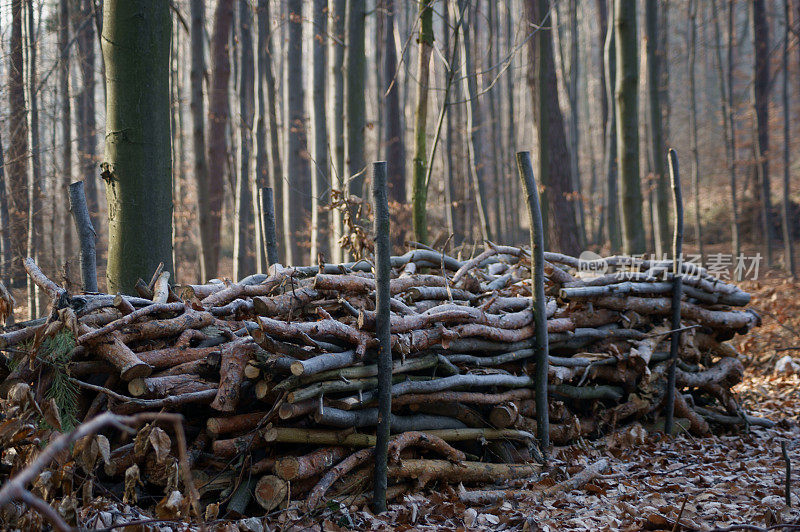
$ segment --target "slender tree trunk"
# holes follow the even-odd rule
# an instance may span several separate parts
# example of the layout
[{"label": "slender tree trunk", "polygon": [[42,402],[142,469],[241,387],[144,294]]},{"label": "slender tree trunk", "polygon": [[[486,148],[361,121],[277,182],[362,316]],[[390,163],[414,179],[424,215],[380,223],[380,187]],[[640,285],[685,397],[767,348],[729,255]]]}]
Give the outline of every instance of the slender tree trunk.
[{"label": "slender tree trunk", "polygon": [[[28,199],[29,203],[27,243],[27,256],[35,259],[46,271],[51,269],[49,263],[44,264],[39,253],[41,248],[42,236],[41,212],[43,185],[41,175],[39,123],[37,80],[37,67],[36,62],[38,42],[34,27],[34,8],[32,0],[26,2],[27,46],[28,51],[27,60],[28,64],[27,75],[30,110],[29,118],[30,144],[31,155],[28,188]],[[39,289],[29,276],[27,286],[27,293],[29,316],[32,320],[39,315]],[[46,304],[45,300],[40,302]]]},{"label": "slender tree trunk", "polygon": [[329,204],[330,176],[330,161],[328,149],[326,98],[327,64],[326,52],[328,47],[327,36],[327,0],[314,0],[313,7],[313,129],[314,139],[313,148],[312,211],[311,262],[316,261],[320,253],[327,259],[329,255],[329,211],[324,208]]},{"label": "slender tree trunk", "polygon": [[584,208],[584,196],[579,164],[580,148],[580,108],[578,98],[578,83],[580,75],[580,62],[578,42],[579,33],[578,28],[578,3],[574,0],[570,0],[568,5],[569,15],[570,39],[569,68],[566,80],[570,112],[569,116],[571,133],[569,137],[571,174],[572,178],[572,186],[577,195],[576,205],[578,226],[580,231],[578,235],[581,247],[585,247],[586,237],[586,228]]},{"label": "slender tree trunk", "polygon": [[415,150],[413,161],[412,196],[414,237],[417,242],[427,244],[427,187],[425,182],[427,154],[427,122],[430,61],[434,37],[433,32],[433,19],[432,0],[422,0],[419,5],[420,27],[418,41],[417,97],[415,113],[415,126],[414,130]]},{"label": "slender tree trunk", "polygon": [[627,254],[644,253],[646,245],[642,212],[643,198],[640,184],[638,94],[639,66],[637,35],[636,0],[615,0],[615,25],[617,66],[619,70],[616,81],[616,94],[617,131],[618,139],[617,154],[619,166],[623,252]]},{"label": "slender tree trunk", "polygon": [[205,126],[205,105],[203,91],[204,81],[207,73],[204,53],[205,15],[205,0],[190,0],[191,62],[190,79],[191,83],[190,96],[190,109],[192,117],[192,135],[194,159],[194,174],[197,192],[197,207],[200,237],[199,242],[200,275],[202,280],[208,280],[215,268],[211,267],[211,244],[213,240],[211,218],[205,214],[210,213],[209,176],[206,155]]},{"label": "slender tree trunk", "polygon": [[269,166],[269,158],[267,148],[267,105],[264,87],[266,74],[266,64],[270,59],[267,54],[267,38],[269,30],[269,22],[264,16],[264,10],[268,11],[267,0],[258,0],[257,8],[256,79],[256,92],[255,161],[255,200],[254,211],[256,215],[256,237],[255,241],[256,255],[256,264],[259,271],[266,271],[269,265],[265,250],[265,239],[264,214],[262,210],[261,191],[272,184],[270,179]]},{"label": "slender tree trunk", "polygon": [[[59,30],[58,35],[60,55],[59,62],[59,87],[61,95],[61,163],[60,168],[62,187],[60,193],[62,198],[68,198],[68,188],[72,180],[72,118],[70,88],[70,33],[69,28],[70,20],[70,0],[59,0]],[[63,262],[72,262],[74,250],[72,235],[73,230],[68,209],[64,208],[62,221],[63,255]]]},{"label": "slender tree trunk", "polygon": [[[499,53],[500,39],[500,27],[498,9],[498,2],[489,2],[487,6],[487,37],[489,52],[488,56],[490,60],[486,69],[495,85],[487,89],[491,116],[491,134],[495,141],[491,143],[491,151],[495,188],[494,194],[495,198],[494,205],[497,215],[497,221],[495,225],[498,239],[502,241],[508,241],[508,218],[506,204],[506,195],[507,181],[504,177],[501,160],[503,149],[501,130],[501,120],[502,116],[500,99],[501,95],[502,84],[491,70],[495,68],[499,69],[500,61]],[[509,76],[508,71],[503,76]]]},{"label": "slender tree trunk", "polygon": [[[444,172],[445,215],[448,232],[454,240],[453,245],[459,245],[463,237],[456,233],[455,197],[453,159],[453,121],[451,112],[447,112],[445,118],[446,137],[445,154],[447,167]],[[446,0],[442,7],[442,15],[445,26],[442,36],[444,57],[456,57],[455,51],[451,51],[450,33],[449,29],[452,25],[449,9],[450,1]],[[446,65],[445,79],[451,79],[453,72],[454,64]]]},{"label": "slender tree trunk", "polygon": [[753,87],[753,100],[755,109],[756,153],[760,188],[756,187],[761,204],[761,227],[767,266],[772,267],[772,234],[770,218],[771,208],[769,164],[769,59],[769,27],[766,16],[765,0],[754,0],[750,3],[751,11],[751,19],[755,53]]},{"label": "slender tree trunk", "polygon": [[645,0],[645,10],[647,41],[647,78],[649,102],[648,110],[649,112],[652,167],[656,182],[655,193],[655,221],[654,228],[656,253],[659,257],[670,249],[669,219],[669,186],[666,168],[666,146],[664,140],[662,121],[661,84],[662,80],[661,71],[664,52],[659,46],[658,30],[659,26],[658,13],[659,6],[657,0]]},{"label": "slender tree trunk", "polygon": [[256,272],[254,243],[255,227],[255,218],[253,208],[253,185],[251,181],[252,137],[254,113],[254,62],[252,29],[253,23],[252,8],[247,0],[239,0],[239,103],[240,125],[239,166],[236,187],[234,250],[234,274],[237,280]]},{"label": "slender tree trunk", "polygon": [[286,264],[304,264],[301,240],[307,226],[307,217],[311,209],[311,179],[307,148],[305,94],[303,78],[302,0],[288,0],[286,5],[288,14],[288,37],[285,73],[286,99],[286,171],[287,181],[284,190],[284,232],[286,240]]},{"label": "slender tree trunk", "polygon": [[[507,178],[507,204],[510,220],[510,240],[516,242],[521,238],[520,216],[518,214],[522,209],[522,193],[521,186],[518,180],[514,178],[513,167],[514,154],[518,148],[519,140],[516,136],[515,127],[519,120],[516,114],[518,110],[515,104],[516,66],[514,62],[515,53],[510,59],[509,69],[505,75],[507,99],[506,116],[506,154],[504,173]],[[515,23],[512,8],[515,2],[506,2],[506,47],[509,51],[515,49]]]},{"label": "slender tree trunk", "polygon": [[[338,193],[346,195],[347,191],[345,160],[345,126],[344,103],[344,67],[346,43],[346,0],[329,0],[329,31],[331,35],[329,52],[331,65],[330,76],[330,85],[333,91],[330,103],[331,107],[331,113],[332,165],[333,187]],[[343,255],[339,240],[343,235],[343,226],[342,213],[334,209],[331,213],[331,240],[330,245],[332,262],[338,263],[343,261]],[[394,171],[389,164],[389,172]]]},{"label": "slender tree trunk", "polygon": [[[383,73],[385,102],[384,121],[384,142],[385,156],[387,163],[389,194],[390,202],[405,203],[406,199],[404,134],[403,127],[402,111],[400,104],[398,81],[396,75],[398,66],[395,42],[395,0],[385,0],[386,12],[384,32],[385,36],[384,69]],[[446,9],[449,4],[448,0],[442,8]]]},{"label": "slender tree trunk", "polygon": [[228,136],[226,132],[228,128],[230,111],[229,94],[229,80],[231,73],[229,50],[229,43],[233,20],[233,0],[218,0],[214,16],[210,50],[211,62],[211,76],[209,92],[207,159],[208,169],[208,210],[199,212],[200,219],[207,218],[207,227],[204,235],[201,227],[203,259],[206,278],[216,277],[220,254],[221,222],[225,177],[229,154]]},{"label": "slender tree trunk", "polygon": [[[563,118],[559,106],[553,50],[553,37],[551,32],[539,30],[528,42],[530,59],[529,63],[528,82],[532,90],[535,128],[538,142],[537,173],[545,191],[542,197],[543,224],[546,229],[545,245],[567,254],[578,255],[581,249],[572,179],[570,175],[570,160]],[[552,20],[548,17],[551,7],[549,0],[526,0],[528,22],[536,26],[550,27]]]},{"label": "slender tree trunk", "polygon": [[699,159],[696,92],[695,74],[696,52],[696,14],[697,6],[695,0],[689,0],[687,20],[689,25],[688,32],[688,59],[687,68],[689,83],[689,97],[690,103],[689,124],[691,139],[692,167],[692,183],[693,191],[695,238],[701,256],[703,256],[703,247],[701,223],[699,194],[700,190],[699,183]]},{"label": "slender tree trunk", "polygon": [[611,0],[611,11],[607,27],[604,48],[604,68],[606,83],[605,88],[606,98],[609,105],[608,118],[605,129],[605,154],[606,192],[606,214],[608,238],[611,253],[615,254],[621,251],[622,245],[618,188],[617,140],[615,87],[616,83],[616,48],[613,0]]},{"label": "slender tree trunk", "polygon": [[[97,136],[95,96],[96,77],[95,70],[97,69],[95,49],[96,39],[94,24],[81,24],[81,29],[76,28],[80,33],[77,43],[80,60],[80,65],[82,88],[79,98],[82,111],[78,134],[82,147],[79,151],[79,162],[82,176],[85,186],[87,203],[93,226],[97,231],[101,226],[97,185],[97,163],[96,159],[97,149]],[[81,0],[81,20],[92,16],[93,10],[93,0]]]},{"label": "slender tree trunk", "polygon": [[797,222],[790,219],[790,126],[789,122],[790,110],[788,87],[788,78],[789,70],[788,61],[789,39],[789,2],[784,0],[784,20],[785,24],[782,55],[782,93],[783,115],[783,164],[784,162],[782,205],[782,223],[784,246],[784,267],[792,277],[796,275],[792,237],[792,228]]},{"label": "slender tree trunk", "polygon": [[10,248],[12,260],[10,274],[11,284],[15,286],[25,286],[26,277],[22,262],[27,250],[27,223],[29,212],[28,185],[28,135],[26,105],[24,90],[23,29],[22,0],[11,0],[11,34],[9,43],[8,82],[9,113],[8,120],[10,131],[7,171],[8,183]]},{"label": "slender tree trunk", "polygon": [[[284,188],[289,185],[284,178],[280,147],[281,138],[278,123],[277,92],[273,70],[275,55],[273,51],[273,45],[269,6],[270,0],[259,0],[259,39],[263,34],[266,46],[264,68],[264,85],[266,89],[266,104],[269,122],[270,162],[272,172],[270,184],[274,192],[274,206],[276,222],[283,219],[284,206],[283,199]],[[286,235],[279,231],[277,238],[279,250],[285,248]],[[259,45],[259,49],[263,51],[263,46]]]},{"label": "slender tree trunk", "polygon": [[171,33],[171,14],[167,3],[155,0],[104,0],[103,53],[107,72],[106,147],[104,168],[109,214],[109,251],[107,273],[109,292],[131,293],[137,278],[152,272],[161,261],[166,270],[172,271],[172,213],[171,184],[169,61]]},{"label": "slender tree trunk", "polygon": [[8,287],[10,287],[12,262],[11,227],[7,189],[11,190],[7,177],[4,153],[2,144],[2,140],[0,137],[0,282],[2,282]]},{"label": "slender tree trunk", "polygon": [[[464,72],[463,92],[467,102],[467,130],[469,134],[468,150],[469,154],[469,168],[479,223],[481,238],[488,240],[492,239],[486,207],[488,198],[488,194],[486,190],[486,163],[484,156],[484,126],[477,88],[477,75],[473,61],[471,40],[469,29],[474,22],[475,14],[475,8],[468,5],[467,0],[458,0],[459,10],[459,15],[470,21],[464,27],[461,52],[463,56]],[[469,17],[463,12],[469,8]]]},{"label": "slender tree trunk", "polygon": [[737,195],[736,184],[734,126],[732,104],[732,80],[731,71],[733,67],[733,9],[729,10],[728,43],[728,66],[729,71],[726,77],[722,54],[721,34],[719,20],[719,14],[716,0],[712,0],[712,17],[714,25],[714,33],[716,56],[716,64],[718,76],[718,83],[720,90],[720,103],[723,122],[723,130],[725,146],[726,160],[729,175],[730,191],[730,199],[732,251],[734,256],[738,257],[740,252],[739,239]]},{"label": "slender tree trunk", "polygon": [[345,63],[346,76],[345,80],[346,132],[345,159],[349,193],[363,198],[367,197],[364,191],[364,174],[366,169],[365,146],[366,113],[365,98],[366,63],[365,48],[365,32],[366,0],[347,0],[346,28],[347,40]]}]

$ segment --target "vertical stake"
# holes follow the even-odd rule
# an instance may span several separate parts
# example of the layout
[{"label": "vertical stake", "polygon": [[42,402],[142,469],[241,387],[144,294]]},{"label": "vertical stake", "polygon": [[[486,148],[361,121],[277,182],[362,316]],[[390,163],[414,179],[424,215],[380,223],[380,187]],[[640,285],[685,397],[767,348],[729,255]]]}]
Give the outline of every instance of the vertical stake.
[{"label": "vertical stake", "polygon": [[93,227],[88,210],[85,194],[83,181],[77,181],[69,184],[69,203],[76,230],[78,234],[80,246],[80,260],[83,288],[84,292],[98,292],[96,268],[96,233]]},{"label": "vertical stake", "polygon": [[546,301],[544,291],[544,231],[538,191],[534,177],[530,155],[528,151],[516,153],[518,171],[526,194],[530,221],[532,287],[535,333],[534,342],[536,369],[534,378],[538,436],[542,454],[546,458],[549,445],[548,377],[549,362],[548,357],[548,339],[546,315]]},{"label": "vertical stake", "polygon": [[264,243],[268,266],[270,266],[278,262],[278,251],[276,231],[275,209],[273,188],[269,187],[261,187],[261,200],[262,202],[261,209],[263,217],[263,227]]},{"label": "vertical stake", "polygon": [[674,200],[674,212],[675,220],[673,244],[673,267],[672,296],[671,307],[672,311],[671,326],[672,330],[671,337],[668,377],[665,405],[665,417],[664,430],[666,434],[671,434],[673,429],[676,377],[676,369],[679,348],[681,311],[680,307],[682,286],[682,266],[683,208],[677,152],[671,148],[668,153],[669,170]]},{"label": "vertical stake", "polygon": [[373,504],[374,512],[379,513],[386,511],[388,442],[391,424],[391,385],[392,359],[390,333],[390,290],[389,286],[391,270],[390,222],[388,204],[386,162],[374,162],[373,167],[373,196],[375,219],[374,231],[375,235],[375,273],[377,289],[376,294],[376,335],[380,345],[377,364],[378,370],[378,423],[376,435]]}]

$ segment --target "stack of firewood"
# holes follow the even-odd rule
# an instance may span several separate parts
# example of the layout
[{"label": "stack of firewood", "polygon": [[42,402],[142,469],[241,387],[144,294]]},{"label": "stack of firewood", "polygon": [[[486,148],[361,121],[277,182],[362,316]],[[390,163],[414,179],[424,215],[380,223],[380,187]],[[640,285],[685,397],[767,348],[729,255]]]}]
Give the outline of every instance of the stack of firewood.
[{"label": "stack of firewood", "polygon": [[[43,275],[30,259],[25,265],[35,282],[53,298],[53,312],[46,318],[9,328],[0,334],[0,345],[9,361],[2,393],[27,384],[40,404],[56,405],[62,423],[69,413],[77,424],[107,410],[117,414],[166,411],[182,413],[188,445],[186,459],[202,498],[227,501],[227,511],[246,516],[251,499],[267,510],[303,498],[311,509],[327,497],[362,497],[370,482],[369,461],[378,417],[375,321],[375,282],[370,261],[314,267],[271,267],[268,274],[255,274],[236,283],[215,281],[197,285],[169,286],[169,273],[157,271],[150,283],[138,283],[139,297],[101,294],[70,295]],[[393,408],[390,477],[396,480],[389,495],[401,492],[410,480],[484,483],[533,476],[539,469],[533,389],[534,360],[530,260],[527,250],[491,244],[483,253],[464,261],[423,248],[392,258],[391,321],[393,360]],[[587,266],[574,257],[546,253],[546,306],[549,347],[550,438],[557,446],[605,434],[634,420],[657,429],[667,384],[673,263],[611,258]],[[676,414],[678,429],[703,436],[714,426],[769,424],[742,411],[730,389],[742,379],[743,367],[736,350],[725,341],[758,325],[758,315],[743,309],[750,295],[699,268],[683,265],[682,321],[677,375]],[[132,437],[109,432],[109,451],[96,481],[112,489],[141,492],[175,489],[178,464],[178,445],[154,422]],[[75,397],[52,396],[48,391],[57,378],[79,391]]]}]

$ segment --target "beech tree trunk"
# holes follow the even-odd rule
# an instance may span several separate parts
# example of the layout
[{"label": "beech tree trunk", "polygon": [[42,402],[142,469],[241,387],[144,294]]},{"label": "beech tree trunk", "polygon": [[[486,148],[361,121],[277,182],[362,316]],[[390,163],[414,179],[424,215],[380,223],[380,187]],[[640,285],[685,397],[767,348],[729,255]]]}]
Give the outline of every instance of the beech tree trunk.
[{"label": "beech tree trunk", "polygon": [[[330,39],[330,53],[331,57],[330,84],[332,89],[331,106],[331,122],[332,172],[332,188],[346,195],[345,140],[344,88],[344,67],[346,43],[346,0],[329,0],[329,32],[334,38]],[[343,226],[342,213],[335,209],[331,214],[331,240],[330,244],[331,254],[330,260],[335,263],[343,262],[343,254],[338,242],[343,234]]]},{"label": "beech tree trunk", "polygon": [[307,227],[307,217],[311,209],[311,176],[307,148],[305,98],[303,75],[302,0],[288,0],[286,6],[288,14],[288,36],[285,69],[286,105],[285,125],[286,141],[286,171],[287,181],[283,191],[283,217],[287,264],[304,264],[303,249],[300,245],[301,238]]},{"label": "beech tree trunk", "polygon": [[29,211],[28,188],[28,135],[26,105],[24,90],[24,72],[22,26],[22,0],[11,0],[11,34],[9,43],[8,80],[9,115],[8,120],[10,131],[7,169],[8,181],[9,218],[8,223],[11,260],[9,277],[13,286],[25,286],[26,276],[22,264],[27,248],[27,222]]},{"label": "beech tree trunk", "polygon": [[202,281],[210,278],[209,271],[212,236],[211,229],[210,217],[204,215],[210,211],[209,185],[209,176],[206,155],[205,124],[205,104],[203,92],[204,81],[207,73],[204,53],[205,35],[205,0],[190,0],[190,18],[191,62],[190,79],[191,83],[190,96],[190,109],[192,117],[192,137],[194,157],[194,175],[197,192],[197,207],[200,237],[199,242],[199,256],[200,274]]},{"label": "beech tree trunk", "polygon": [[422,0],[419,5],[420,29],[418,39],[418,62],[416,86],[417,94],[414,135],[415,143],[415,151],[413,159],[412,196],[413,227],[415,240],[420,243],[427,244],[427,188],[426,184],[427,142],[428,89],[430,68],[430,61],[434,38],[432,0]]},{"label": "beech tree trunk", "polygon": [[311,225],[312,230],[310,259],[312,263],[316,261],[319,253],[329,259],[329,211],[323,209],[329,204],[330,174],[327,128],[326,88],[327,74],[327,0],[313,0],[313,92],[312,96],[313,110],[313,161]]},{"label": "beech tree trunk", "polygon": [[757,165],[758,184],[755,188],[756,199],[760,200],[761,212],[761,226],[763,246],[767,267],[772,267],[772,233],[769,220],[771,209],[769,165],[769,87],[770,83],[769,62],[769,27],[766,17],[765,0],[754,0],[750,3],[751,15],[751,20],[755,52],[752,97],[755,110],[755,128],[756,133],[755,146]]},{"label": "beech tree trunk", "polygon": [[783,179],[783,190],[781,206],[783,238],[784,242],[784,267],[790,275],[795,276],[795,265],[793,252],[792,229],[797,222],[790,219],[790,126],[789,122],[790,112],[790,103],[788,89],[788,78],[789,72],[788,61],[789,39],[789,1],[784,1],[784,20],[785,24],[782,55],[782,94],[783,116],[783,162],[784,166]]},{"label": "beech tree trunk", "polygon": [[[395,39],[395,12],[396,6],[394,0],[385,0],[386,17],[384,30],[385,44],[383,72],[385,104],[384,117],[384,146],[387,165],[389,194],[390,202],[405,203],[406,199],[405,156],[403,122],[402,110],[400,106],[399,86],[396,76],[398,66]],[[450,3],[446,2],[443,9]]]},{"label": "beech tree trunk", "polygon": [[366,0],[347,0],[346,27],[347,41],[345,63],[346,75],[345,79],[346,141],[345,149],[346,169],[345,176],[348,181],[348,193],[363,198],[367,197],[364,190],[366,162],[365,153],[366,108],[365,101],[366,60],[365,51],[365,32]]},{"label": "beech tree trunk", "polygon": [[153,272],[161,261],[165,270],[172,272],[172,201],[170,131],[169,55],[171,36],[171,13],[167,3],[154,0],[106,0],[104,5],[103,44],[108,99],[106,109],[106,148],[104,168],[109,218],[109,245],[107,271],[109,292],[132,293],[137,279],[147,272]]},{"label": "beech tree trunk", "polygon": [[252,28],[253,23],[252,8],[247,0],[239,0],[239,109],[240,121],[239,170],[237,175],[235,217],[234,250],[234,275],[237,280],[256,272],[255,251],[254,247],[255,225],[253,194],[251,179],[252,137],[254,113],[254,62]]},{"label": "beech tree trunk", "polygon": [[[41,174],[39,123],[36,56],[37,58],[37,39],[35,38],[33,2],[29,0],[26,5],[27,43],[28,54],[27,58],[28,88],[30,111],[29,119],[30,141],[31,152],[28,191],[29,210],[28,215],[27,256],[41,262],[40,252],[42,240],[42,216],[41,212],[43,185]],[[39,288],[32,280],[28,277],[27,294],[29,317],[32,319],[38,316],[39,298]],[[41,303],[46,304],[43,297]]]},{"label": "beech tree trunk", "polygon": [[[581,250],[570,167],[570,160],[563,118],[559,105],[552,39],[552,32],[539,30],[528,42],[530,60],[528,82],[532,90],[535,126],[538,143],[537,172],[540,181],[545,188],[541,208],[545,233],[545,247],[576,256]],[[550,0],[527,0],[526,5],[528,23],[549,27],[551,20],[547,17],[551,7]]]},{"label": "beech tree trunk", "polygon": [[612,254],[618,253],[622,247],[619,204],[618,183],[616,108],[615,90],[616,82],[616,48],[613,0],[611,0],[611,12],[607,22],[604,49],[605,92],[608,105],[608,117],[605,127],[605,170],[607,182],[606,197],[606,219],[609,245]]},{"label": "beech tree trunk", "polygon": [[661,88],[662,78],[661,71],[664,52],[661,48],[658,34],[659,22],[658,11],[659,7],[657,0],[645,0],[645,10],[647,41],[647,65],[648,109],[649,113],[652,168],[656,180],[655,201],[655,222],[654,226],[656,255],[660,256],[670,248],[669,220],[669,184],[666,169],[666,147],[662,123],[662,115]]},{"label": "beech tree trunk", "polygon": [[694,213],[695,238],[701,257],[703,256],[703,246],[700,211],[699,162],[698,137],[696,92],[695,74],[697,30],[696,19],[697,4],[695,0],[689,0],[687,20],[689,25],[688,32],[689,39],[687,68],[689,81],[689,90],[690,110],[689,114],[692,161],[692,178]]},{"label": "beech tree trunk", "polygon": [[617,154],[619,165],[623,252],[629,255],[644,253],[646,246],[642,209],[643,199],[640,185],[638,96],[639,64],[637,33],[636,0],[615,0],[615,20],[616,54],[618,70],[615,95],[616,103],[618,145]]},{"label": "beech tree trunk", "polygon": [[229,155],[229,149],[227,131],[229,120],[230,108],[228,87],[231,70],[229,51],[229,43],[233,19],[233,0],[219,0],[215,11],[211,41],[211,77],[209,91],[207,161],[208,165],[207,210],[199,212],[201,223],[205,218],[206,230],[201,232],[204,268],[207,278],[216,278],[220,253],[221,221],[225,173]]}]

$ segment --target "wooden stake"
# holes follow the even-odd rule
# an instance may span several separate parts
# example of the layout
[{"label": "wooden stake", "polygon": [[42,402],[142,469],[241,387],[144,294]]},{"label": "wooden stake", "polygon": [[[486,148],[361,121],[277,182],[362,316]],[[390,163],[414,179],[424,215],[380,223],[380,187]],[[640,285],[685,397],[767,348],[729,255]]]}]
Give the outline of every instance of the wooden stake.
[{"label": "wooden stake", "polygon": [[673,430],[675,401],[676,367],[679,349],[681,310],[682,267],[681,261],[683,230],[683,210],[677,154],[674,149],[670,149],[668,155],[669,169],[674,199],[674,206],[675,222],[673,244],[673,289],[671,306],[672,314],[671,326],[673,330],[671,334],[670,355],[668,372],[667,395],[665,401],[665,423],[664,428],[666,434],[671,434]]},{"label": "wooden stake", "polygon": [[80,243],[80,259],[83,288],[84,292],[98,292],[96,268],[96,253],[95,249],[96,233],[93,227],[87,205],[83,180],[69,184],[69,198],[70,208]]},{"label": "wooden stake", "polygon": [[373,508],[376,513],[383,513],[386,509],[387,467],[388,445],[391,423],[392,355],[391,351],[390,290],[391,264],[390,224],[388,202],[386,162],[375,162],[373,166],[373,195],[375,218],[374,228],[376,244],[375,250],[376,274],[376,335],[380,345],[378,357],[378,424],[376,434]]},{"label": "wooden stake", "polygon": [[272,187],[262,187],[261,193],[264,233],[264,242],[265,250],[269,266],[278,262],[278,251],[276,231],[276,225],[274,195]]},{"label": "wooden stake", "polygon": [[545,457],[549,446],[548,372],[549,367],[548,356],[548,336],[546,312],[546,300],[544,292],[544,230],[537,186],[534,179],[533,171],[529,152],[517,152],[517,165],[521,181],[527,196],[531,231],[532,275],[534,319],[535,328],[534,347],[536,351],[535,396],[536,400],[538,435],[542,453]]}]

